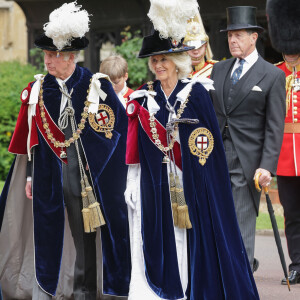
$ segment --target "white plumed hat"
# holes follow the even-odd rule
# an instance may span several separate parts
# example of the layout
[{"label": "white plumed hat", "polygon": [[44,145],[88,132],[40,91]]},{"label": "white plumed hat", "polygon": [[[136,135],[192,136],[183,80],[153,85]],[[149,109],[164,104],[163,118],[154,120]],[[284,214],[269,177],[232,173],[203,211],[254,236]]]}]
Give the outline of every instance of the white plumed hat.
[{"label": "white plumed hat", "polygon": [[70,3],[65,3],[60,7],[52,12],[49,17],[49,22],[45,23],[43,28],[45,31],[44,35],[35,41],[36,46],[43,49],[61,51],[66,51],[79,50],[84,48],[88,45],[88,41],[85,37],[85,35],[89,30],[89,25],[90,21],[88,12],[85,10],[81,10],[81,6],[75,1]]},{"label": "white plumed hat", "polygon": [[155,30],[157,30],[162,38],[171,38],[176,40],[180,40],[185,37],[186,33],[186,25],[188,20],[197,14],[198,10],[198,4],[196,0],[150,0],[151,5],[149,11],[148,16],[152,22]]},{"label": "white plumed hat", "polygon": [[148,15],[153,24],[154,31],[151,35],[144,37],[142,47],[139,53],[139,58],[142,58],[154,55],[160,54],[175,53],[187,51],[192,49],[195,47],[184,46],[182,43],[186,33],[186,25],[188,20],[197,14],[198,10],[198,5],[197,0],[150,0],[151,6]]}]

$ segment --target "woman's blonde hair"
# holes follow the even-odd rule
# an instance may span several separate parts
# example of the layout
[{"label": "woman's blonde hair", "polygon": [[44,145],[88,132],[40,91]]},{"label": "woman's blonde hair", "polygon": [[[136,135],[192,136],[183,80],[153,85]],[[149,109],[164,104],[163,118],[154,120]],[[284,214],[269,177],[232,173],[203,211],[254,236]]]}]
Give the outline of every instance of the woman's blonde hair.
[{"label": "woman's blonde hair", "polygon": [[100,72],[106,74],[110,77],[111,80],[114,80],[125,76],[125,75],[128,71],[128,65],[126,61],[122,56],[118,55],[112,55],[103,60],[100,66]]},{"label": "woman's blonde hair", "polygon": [[[191,70],[191,66],[192,64],[190,56],[185,52],[180,52],[182,53],[178,53],[162,54],[166,57],[172,61],[173,61],[176,67],[176,70],[178,70],[178,77],[179,81],[181,79],[187,78]],[[155,73],[155,72],[152,66],[151,60],[151,56],[148,62],[148,65],[150,70],[154,75]]]}]

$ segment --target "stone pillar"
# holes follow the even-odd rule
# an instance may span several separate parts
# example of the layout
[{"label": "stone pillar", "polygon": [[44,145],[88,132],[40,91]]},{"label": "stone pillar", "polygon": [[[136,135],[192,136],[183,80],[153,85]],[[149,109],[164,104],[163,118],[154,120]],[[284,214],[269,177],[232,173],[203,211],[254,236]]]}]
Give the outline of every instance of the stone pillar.
[{"label": "stone pillar", "polygon": [[99,57],[99,47],[96,46],[96,36],[95,32],[91,29],[89,33],[88,32],[86,36],[89,40],[89,45],[84,51],[84,67],[88,68],[91,72],[95,73],[99,71],[99,66],[100,62]]}]

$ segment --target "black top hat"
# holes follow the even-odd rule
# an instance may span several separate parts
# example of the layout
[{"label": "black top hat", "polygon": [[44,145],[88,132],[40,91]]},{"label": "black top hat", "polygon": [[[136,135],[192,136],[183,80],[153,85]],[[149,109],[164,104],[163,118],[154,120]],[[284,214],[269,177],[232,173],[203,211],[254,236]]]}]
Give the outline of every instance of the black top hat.
[{"label": "black top hat", "polygon": [[37,38],[36,39],[34,43],[36,47],[40,48],[44,50],[53,51],[65,52],[72,51],[78,51],[83,49],[87,47],[89,43],[88,39],[85,37],[79,38],[75,38],[71,41],[71,45],[70,46],[66,46],[62,49],[60,50],[53,44],[53,40],[45,35],[46,34],[43,34]]},{"label": "black top hat", "polygon": [[182,52],[194,49],[196,47],[191,47],[183,46],[183,39],[180,41],[172,40],[171,38],[165,39],[160,38],[159,33],[159,32],[155,30],[151,35],[144,37],[142,47],[139,53],[138,57],[141,58],[147,57],[155,55],[165,54],[176,53]]},{"label": "black top hat", "polygon": [[300,12],[300,0],[268,0],[266,9],[269,21],[269,32],[271,41],[273,46],[276,50],[285,54],[291,55],[300,53]]},{"label": "black top hat", "polygon": [[258,32],[262,32],[264,29],[261,27],[257,25],[256,18],[256,7],[248,6],[237,6],[233,7],[229,7],[225,10],[227,10],[227,28],[225,29],[220,30],[220,32],[225,32],[234,30],[247,29],[253,30]]}]

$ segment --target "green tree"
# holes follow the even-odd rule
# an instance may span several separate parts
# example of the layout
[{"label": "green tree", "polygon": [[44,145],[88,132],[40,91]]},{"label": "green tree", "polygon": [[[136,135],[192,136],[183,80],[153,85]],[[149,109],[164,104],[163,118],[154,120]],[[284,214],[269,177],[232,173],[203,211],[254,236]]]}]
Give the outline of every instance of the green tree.
[{"label": "green tree", "polygon": [[29,54],[32,60],[32,64],[38,69],[40,73],[43,73],[44,71],[45,66],[44,63],[44,54],[42,49],[38,48],[33,48],[29,50]]},{"label": "green tree", "polygon": [[147,59],[141,59],[137,58],[140,48],[141,50],[142,42],[141,34],[139,30],[133,33],[133,34],[129,31],[130,27],[127,27],[124,32],[120,33],[123,37],[122,43],[120,46],[116,46],[116,52],[126,59],[128,66],[129,79],[128,79],[130,86],[134,89],[138,88],[141,85],[147,81],[148,73]]},{"label": "green tree", "polygon": [[0,180],[4,180],[6,177],[12,162],[14,158],[13,154],[9,153],[7,149],[9,145],[15,126],[18,114],[21,104],[20,95],[23,89],[27,86],[29,82],[34,81],[33,75],[39,73],[36,68],[29,64],[24,65],[16,61],[11,62],[1,62],[0,65],[0,158]]}]

